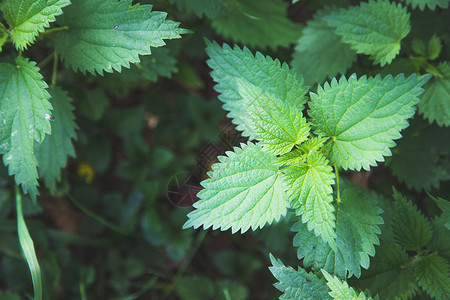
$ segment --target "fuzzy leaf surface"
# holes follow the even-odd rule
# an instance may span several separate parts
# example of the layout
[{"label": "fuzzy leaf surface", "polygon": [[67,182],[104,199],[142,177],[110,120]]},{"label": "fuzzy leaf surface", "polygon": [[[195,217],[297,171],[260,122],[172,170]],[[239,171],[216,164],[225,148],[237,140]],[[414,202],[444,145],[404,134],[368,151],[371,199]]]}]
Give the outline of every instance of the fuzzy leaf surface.
[{"label": "fuzzy leaf surface", "polygon": [[189,219],[182,228],[195,227],[195,229],[203,225],[204,230],[208,228],[226,230],[231,228],[233,234],[239,230],[243,233],[250,229],[255,230],[280,219],[280,217],[285,215],[289,204],[285,190],[285,185],[278,170],[274,163],[276,156],[263,151],[260,145],[250,143],[241,145],[242,148],[235,147],[234,152],[228,151],[226,156],[219,156],[220,163],[212,165],[212,171],[207,174],[211,177],[201,183],[204,188],[196,195],[201,199],[192,205],[196,209],[188,214]]},{"label": "fuzzy leaf surface", "polygon": [[295,145],[299,145],[307,139],[310,133],[310,128],[302,114],[297,108],[289,103],[283,101],[268,93],[264,93],[261,89],[238,78],[238,85],[239,93],[243,100],[243,104],[247,113],[250,126],[263,148],[276,155],[284,154],[290,151]]},{"label": "fuzzy leaf surface", "polygon": [[322,270],[322,272],[327,281],[327,285],[331,290],[329,293],[333,299],[340,300],[367,300],[365,299],[371,300],[371,297],[366,298],[363,292],[358,295],[354,289],[348,286],[348,284],[344,281],[335,276],[331,276],[326,270]]},{"label": "fuzzy leaf surface", "polygon": [[434,10],[438,7],[444,8],[448,8],[449,3],[450,1],[448,0],[405,0],[407,4],[411,5],[414,9],[415,8],[419,7],[422,11],[424,10],[427,5],[429,9]]},{"label": "fuzzy leaf surface", "polygon": [[284,172],[283,177],[290,191],[291,207],[295,208],[297,216],[301,214],[302,222],[307,224],[308,230],[314,230],[315,235],[319,236],[333,248],[336,248],[335,217],[334,213],[335,209],[331,203],[333,201],[332,190],[332,186],[334,183],[335,176],[332,169],[329,165],[328,159],[316,152],[307,158],[306,163],[293,165],[289,166]]},{"label": "fuzzy leaf surface", "polygon": [[391,156],[390,148],[396,145],[394,140],[401,137],[400,131],[408,126],[407,119],[414,115],[414,105],[419,102],[418,96],[424,91],[421,87],[431,78],[427,75],[418,77],[414,74],[407,78],[401,74],[395,77],[387,76],[382,79],[380,75],[368,78],[364,76],[358,80],[355,74],[346,79],[343,75],[339,81],[332,79],[331,84],[325,83],[323,87],[319,86],[317,93],[310,93],[311,98],[309,114],[313,125],[319,134],[330,137],[334,140],[330,149],[331,162],[345,169],[358,170],[362,168],[369,170],[371,166],[376,166],[378,161],[384,161],[384,156]]},{"label": "fuzzy leaf surface", "polygon": [[219,33],[225,37],[249,46],[254,46],[262,48],[275,48],[279,46],[285,47],[296,41],[300,34],[301,28],[298,24],[293,23],[287,16],[287,8],[288,4],[282,0],[262,0],[258,1],[248,0],[242,0],[238,1],[229,1],[224,5],[228,11],[217,16],[212,22],[212,27]]},{"label": "fuzzy leaf surface", "polygon": [[77,126],[74,121],[75,117],[73,113],[74,108],[71,103],[71,100],[65,91],[55,86],[49,89],[53,111],[52,116],[55,118],[52,123],[52,134],[46,137],[41,144],[35,143],[34,148],[39,167],[39,172],[40,176],[44,181],[47,188],[54,191],[56,182],[60,180],[61,174],[61,168],[66,165],[68,156],[75,157],[75,152],[71,140],[76,138],[76,132]]},{"label": "fuzzy leaf surface", "polygon": [[51,105],[48,100],[50,96],[46,89],[48,87],[39,72],[39,69],[34,62],[24,58],[18,57],[15,65],[3,63],[0,64],[0,92],[1,96],[0,107],[0,154],[3,154],[3,162],[8,168],[10,175],[14,175],[16,184],[21,185],[24,193],[29,193],[31,198],[35,199],[38,194],[37,186],[38,182],[37,163],[33,148],[33,139],[41,144],[46,134],[50,134],[51,130],[50,123],[45,117],[46,114],[50,114]]},{"label": "fuzzy leaf surface", "polygon": [[370,263],[369,256],[375,256],[375,250],[374,245],[379,245],[379,240],[377,236],[380,232],[379,225],[383,223],[382,219],[379,215],[382,211],[374,202],[375,195],[360,189],[349,187],[344,190],[341,196],[341,202],[338,206],[336,220],[336,250],[334,250],[326,243],[321,239],[317,239],[312,232],[308,231],[306,225],[301,222],[297,222],[291,229],[297,233],[294,238],[294,246],[299,247],[297,253],[299,259],[303,259],[303,263],[305,267],[313,266],[317,268],[323,268],[328,272],[336,275],[342,278],[354,276],[359,277],[361,273],[361,266],[367,269]]},{"label": "fuzzy leaf surface", "polygon": [[378,294],[381,299],[405,299],[409,298],[415,294],[418,288],[418,287],[413,274],[413,270],[410,264],[408,264],[409,259],[407,252],[397,244],[389,243],[383,243],[382,247],[377,247],[377,253],[369,269],[362,272],[361,278],[352,281],[353,284],[361,289],[368,289],[374,294]]},{"label": "fuzzy leaf surface", "polygon": [[281,64],[279,60],[274,60],[267,56],[263,56],[259,51],[254,56],[248,48],[241,49],[237,46],[232,48],[225,44],[221,48],[217,43],[207,41],[207,46],[206,51],[209,57],[208,63],[209,67],[213,69],[211,73],[212,78],[218,83],[215,87],[215,90],[220,93],[219,98],[224,103],[223,108],[229,112],[228,117],[233,119],[233,123],[238,125],[237,129],[241,131],[243,136],[249,136],[254,137],[255,135],[249,124],[248,116],[245,112],[243,101],[239,93],[239,89],[236,78],[243,80],[259,88],[265,93],[271,94],[275,97],[296,107],[298,111],[302,111],[307,100],[305,96],[307,89],[303,85],[303,78],[295,72],[290,70],[287,64]]},{"label": "fuzzy leaf surface", "polygon": [[430,198],[434,201],[441,210],[442,212],[441,216],[445,221],[445,226],[449,231],[450,229],[450,201],[444,199],[440,197],[433,197],[432,195],[428,194]]},{"label": "fuzzy leaf surface", "polygon": [[166,19],[166,13],[157,11],[151,11],[152,5],[131,5],[131,1],[127,0],[116,1],[110,0],[80,0],[75,2],[65,10],[64,14],[57,22],[62,26],[68,26],[69,30],[61,31],[56,38],[56,48],[67,65],[71,65],[74,70],[80,70],[83,74],[87,71],[93,74],[97,73],[102,75],[104,71],[112,73],[114,69],[119,72],[123,66],[129,68],[130,63],[140,62],[139,55],[151,54],[151,47],[160,47],[165,45],[164,40],[180,38],[180,34],[187,33],[187,31],[178,27],[179,23]]},{"label": "fuzzy leaf surface", "polygon": [[431,122],[436,121],[439,126],[450,126],[450,64],[447,62],[437,65],[437,69],[443,77],[433,77],[425,87],[425,91],[422,96],[419,105],[419,112]]},{"label": "fuzzy leaf surface", "polygon": [[414,275],[420,287],[428,293],[432,297],[436,299],[440,299],[445,300],[450,294],[450,267],[448,261],[440,256],[435,254],[432,254],[421,259],[415,266],[414,271]]},{"label": "fuzzy leaf surface", "polygon": [[169,0],[170,4],[175,4],[179,9],[187,12],[196,14],[198,17],[202,17],[204,15],[209,18],[213,19],[225,12],[224,3],[220,1],[214,0],[188,0],[190,1],[182,0]]},{"label": "fuzzy leaf surface", "polygon": [[11,38],[16,48],[16,49],[23,50],[27,48],[27,46],[35,41],[36,37],[40,32],[44,32],[46,28],[50,26],[49,23],[54,22],[56,16],[62,14],[62,8],[71,4],[70,0],[43,0],[39,1],[31,0],[6,0],[1,7],[6,21],[12,27],[11,34]]},{"label": "fuzzy leaf surface", "polygon": [[339,73],[344,74],[349,67],[351,67],[357,56],[355,51],[351,49],[349,45],[341,41],[341,36],[335,33],[335,29],[326,22],[323,17],[331,12],[331,9],[318,11],[312,20],[308,22],[306,27],[304,28],[295,48],[292,61],[290,66],[304,76],[305,84],[310,85],[323,82],[328,77],[334,77]]},{"label": "fuzzy leaf surface", "polygon": [[350,44],[351,48],[360,53],[368,55],[382,66],[392,61],[400,51],[400,41],[410,32],[410,16],[405,8],[399,4],[397,5],[386,0],[377,1],[371,0],[368,2],[361,2],[361,6],[353,6],[347,9],[343,9],[324,18],[332,26],[336,27],[336,33],[342,36],[343,42]]},{"label": "fuzzy leaf surface", "polygon": [[312,273],[308,273],[303,269],[299,267],[298,272],[291,267],[287,267],[279,260],[270,255],[270,258],[272,265],[269,269],[273,275],[278,281],[274,286],[284,294],[278,299],[283,300],[293,299],[304,300],[310,300],[315,299],[320,300],[331,299],[328,293],[328,290],[325,282]]}]

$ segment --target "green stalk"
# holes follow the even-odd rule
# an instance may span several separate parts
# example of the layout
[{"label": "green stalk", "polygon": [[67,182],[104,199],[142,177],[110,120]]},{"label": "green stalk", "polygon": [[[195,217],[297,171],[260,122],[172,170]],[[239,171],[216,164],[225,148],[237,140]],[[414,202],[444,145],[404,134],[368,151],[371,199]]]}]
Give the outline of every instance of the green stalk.
[{"label": "green stalk", "polygon": [[16,203],[17,219],[17,228],[19,240],[20,245],[28,265],[32,279],[34,294],[34,300],[42,300],[42,280],[40,267],[37,259],[33,241],[29,233],[23,216],[22,205],[22,199],[21,194],[18,187],[15,186]]},{"label": "green stalk", "polygon": [[340,187],[339,174],[338,169],[335,163],[334,166],[336,177],[337,196],[337,199],[336,200],[338,204],[341,202],[340,193]]}]

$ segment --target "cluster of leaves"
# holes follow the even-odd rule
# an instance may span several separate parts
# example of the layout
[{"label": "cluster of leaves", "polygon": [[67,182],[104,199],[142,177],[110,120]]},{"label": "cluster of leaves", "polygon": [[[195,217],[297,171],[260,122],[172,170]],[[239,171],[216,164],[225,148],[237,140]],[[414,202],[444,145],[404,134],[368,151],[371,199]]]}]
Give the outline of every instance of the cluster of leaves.
[{"label": "cluster of leaves", "polygon": [[[293,68],[258,52],[254,55],[249,49],[207,42],[208,65],[224,108],[237,127],[249,140],[218,158],[219,163],[213,165],[208,178],[201,183],[203,187],[184,227],[241,231],[255,230],[279,221],[292,209],[298,220],[292,228],[301,266],[297,272],[272,256],[272,273],[280,281],[275,286],[284,293],[279,299],[373,299],[406,299],[423,292],[436,299],[445,299],[450,294],[448,241],[441,236],[448,235],[445,217],[448,213],[448,201],[430,196],[442,210],[442,215],[434,212],[436,228],[418,211],[416,206],[394,190],[393,203],[375,192],[356,187],[339,177],[339,172],[369,170],[393,154],[391,150],[402,136],[401,131],[409,126],[408,118],[416,117],[413,124],[389,161],[394,176],[419,192],[432,188],[449,179],[449,119],[449,78],[446,74],[447,61],[432,62],[439,57],[448,58],[442,51],[442,40],[435,34],[427,44],[414,36],[411,15],[403,4],[371,0],[357,5],[339,9],[328,7],[318,10],[299,38],[292,63]],[[411,32],[412,36],[410,57],[393,60],[399,55],[402,41]],[[448,2],[426,3],[433,11],[437,5],[448,9]],[[364,74],[381,73],[389,75],[357,76],[355,72],[347,76],[348,70]],[[415,115],[416,107],[428,122]],[[412,3],[413,7],[424,9],[423,3]],[[315,86],[309,92],[303,81]],[[382,66],[378,71],[369,64]],[[354,66],[356,60],[366,60]],[[344,74],[339,78],[333,77],[339,73]],[[352,287],[345,282],[349,277]],[[320,85],[329,76],[331,80]],[[355,288],[367,291],[358,293]]]}]

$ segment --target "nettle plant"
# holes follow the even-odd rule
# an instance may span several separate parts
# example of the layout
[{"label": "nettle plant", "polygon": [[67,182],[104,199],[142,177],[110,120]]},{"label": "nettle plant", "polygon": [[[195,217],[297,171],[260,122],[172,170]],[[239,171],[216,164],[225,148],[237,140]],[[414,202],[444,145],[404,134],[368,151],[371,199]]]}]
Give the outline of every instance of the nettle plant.
[{"label": "nettle plant", "polygon": [[[101,75],[105,72],[122,71],[122,67],[130,68],[130,63],[140,63],[140,55],[150,55],[152,48],[165,46],[164,40],[180,38],[187,30],[179,28],[179,23],[166,19],[166,12],[152,11],[152,5],[133,5],[131,0],[90,0],[80,1],[56,0],[43,1],[25,0],[6,0],[1,6],[5,23],[0,23],[0,48],[7,49],[12,44],[18,52],[14,55],[3,56],[0,65],[0,154],[16,184],[35,202],[38,195],[38,178],[42,179],[46,186],[51,192],[55,191],[56,182],[61,179],[61,168],[65,166],[68,156],[75,156],[72,140],[76,139],[77,126],[74,119],[73,108],[69,94],[57,85],[58,62],[60,58],[75,71]],[[36,297],[41,298],[41,277],[32,241],[26,228],[22,213],[22,196],[16,187],[16,199],[19,239],[30,268]],[[28,58],[26,50],[38,39],[48,39],[54,48],[50,55],[39,64],[43,67],[53,60],[53,70],[50,88],[46,82],[37,63]],[[54,20],[60,26],[46,30]]]},{"label": "nettle plant", "polygon": [[[312,268],[310,273],[301,268],[297,271],[284,266],[282,262],[271,256],[271,271],[278,280],[277,288],[284,292],[280,299],[354,299],[348,295],[358,296],[354,290],[341,280],[352,277],[361,278],[361,268],[369,268],[371,256],[375,255],[375,245],[379,245],[380,226],[387,221],[380,215],[390,206],[404,206],[408,209],[396,209],[401,216],[391,227],[391,220],[385,225],[386,231],[394,230],[395,250],[409,259],[405,250],[417,249],[428,244],[431,237],[431,226],[412,204],[396,192],[394,204],[385,201],[374,193],[352,185],[339,177],[339,170],[368,170],[389,156],[395,140],[401,137],[400,131],[408,126],[408,119],[413,116],[424,86],[429,80],[431,75],[391,76],[358,77],[354,74],[348,77],[343,76],[317,88],[317,92],[308,92],[301,76],[284,64],[258,52],[254,56],[248,48],[221,46],[214,42],[207,42],[208,65],[213,69],[211,73],[224,108],[237,127],[250,141],[219,157],[219,163],[213,165],[208,178],[202,182],[203,189],[198,194],[198,201],[183,228],[198,227],[245,232],[250,229],[255,230],[277,221],[286,215],[288,209],[293,209],[299,219],[292,228],[296,233],[294,245],[299,247],[298,257],[303,260],[303,268]],[[431,295],[440,298],[445,295],[448,270],[446,260],[431,251],[421,250],[415,265],[416,277],[399,279],[392,275],[391,280],[397,280],[401,288],[391,287],[389,296],[412,296],[417,290],[417,283]],[[376,295],[381,288],[364,282]],[[428,266],[423,260],[437,260]],[[366,295],[360,294],[358,299],[365,299]],[[440,272],[431,271],[436,266]],[[302,112],[308,107],[306,114]]]}]

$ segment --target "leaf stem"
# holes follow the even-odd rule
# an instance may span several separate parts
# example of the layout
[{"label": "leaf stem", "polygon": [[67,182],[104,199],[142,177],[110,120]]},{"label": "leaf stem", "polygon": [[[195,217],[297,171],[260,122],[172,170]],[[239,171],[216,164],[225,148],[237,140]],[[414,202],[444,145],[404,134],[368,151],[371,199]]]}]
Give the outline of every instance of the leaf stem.
[{"label": "leaf stem", "polygon": [[51,84],[54,85],[56,85],[57,70],[58,66],[58,57],[56,51],[54,51],[54,57],[53,68]]},{"label": "leaf stem", "polygon": [[340,187],[339,174],[338,169],[335,163],[334,166],[336,178],[336,182],[337,194],[337,198],[336,200],[338,204],[341,202],[340,193]]},{"label": "leaf stem", "polygon": [[63,27],[58,27],[49,29],[45,31],[38,36],[42,37],[46,35],[51,34],[51,33],[63,30],[67,30],[70,28],[67,26],[61,26]]},{"label": "leaf stem", "polygon": [[80,203],[73,197],[69,195],[67,196],[74,204],[74,205],[84,212],[86,214],[101,224],[109,228],[118,233],[123,234],[125,235],[129,233],[125,230],[109,221],[96,214]]},{"label": "leaf stem", "polygon": [[38,67],[41,69],[47,64],[51,61],[54,55],[54,53],[51,53],[51,54],[45,57],[41,62],[37,64],[37,68]]},{"label": "leaf stem", "polygon": [[17,185],[15,185],[16,206],[17,216],[17,227],[19,242],[29,268],[32,280],[33,285],[34,297],[35,300],[42,300],[42,280],[40,267],[37,259],[33,241],[30,235],[25,222],[22,209],[22,198],[21,194]]},{"label": "leaf stem", "polygon": [[321,153],[325,148],[326,150],[326,148],[330,143],[334,141],[334,138],[330,138],[322,147],[318,152],[319,153]]}]

